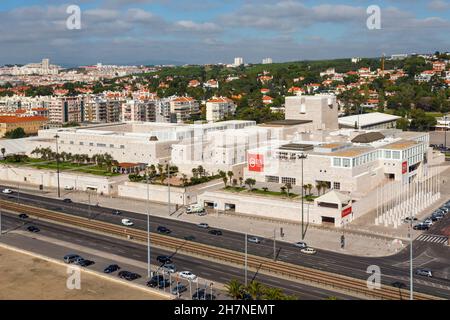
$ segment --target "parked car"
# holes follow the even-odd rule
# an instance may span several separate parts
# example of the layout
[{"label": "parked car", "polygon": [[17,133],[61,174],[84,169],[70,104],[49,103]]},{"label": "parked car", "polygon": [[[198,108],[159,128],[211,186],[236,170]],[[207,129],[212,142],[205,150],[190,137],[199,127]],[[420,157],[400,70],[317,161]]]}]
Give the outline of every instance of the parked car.
[{"label": "parked car", "polygon": [[71,186],[66,185],[64,188],[64,190],[70,191],[75,189],[73,188],[75,187]]},{"label": "parked car", "polygon": [[82,258],[79,255],[75,254],[67,254],[63,259],[65,263],[69,264],[74,263],[77,259]]},{"label": "parked car", "polygon": [[121,222],[123,225],[128,226],[133,226],[134,224],[131,220],[127,219],[122,219]]},{"label": "parked car", "polygon": [[189,235],[190,236],[185,236],[184,239],[188,241],[194,241],[196,239],[195,236]]},{"label": "parked car", "polygon": [[176,268],[174,264],[170,263],[166,264],[165,264],[161,267],[162,271],[169,273],[174,273],[176,272]]},{"label": "parked car", "polygon": [[164,278],[162,275],[156,275],[154,276],[145,284],[149,287],[153,287],[153,288],[158,286],[159,284]]},{"label": "parked car", "polygon": [[172,262],[172,261],[170,257],[168,256],[161,255],[156,257],[157,261],[163,264],[173,263]]},{"label": "parked car", "polygon": [[449,208],[447,207],[441,207],[440,210],[443,211],[444,215],[445,214],[449,212]]},{"label": "parked car", "polygon": [[21,219],[27,219],[29,216],[26,214],[19,214],[18,218],[19,217]]},{"label": "parked car", "polygon": [[206,223],[201,223],[197,224],[197,227],[205,229],[208,229],[209,227],[210,226]]},{"label": "parked car", "polygon": [[14,192],[10,189],[4,189],[2,192],[2,193],[7,194],[11,194]]},{"label": "parked car", "polygon": [[403,220],[410,222],[408,221],[414,220],[412,221],[416,221],[419,220],[415,217],[412,218],[412,219],[409,217],[407,217]]},{"label": "parked car", "polygon": [[38,227],[34,226],[30,226],[26,228],[28,229],[27,230],[30,232],[35,233],[40,232],[40,229]]},{"label": "parked car", "polygon": [[72,200],[68,198],[66,198],[62,200],[64,201],[62,202],[67,203],[72,203]]},{"label": "parked car", "polygon": [[429,218],[425,220],[424,219],[423,224],[424,224],[430,227],[433,225],[433,221]]},{"label": "parked car", "polygon": [[164,234],[170,234],[171,232],[171,230],[163,226],[158,226],[157,231],[158,232]]},{"label": "parked car", "polygon": [[248,237],[247,240],[248,242],[258,244],[261,242],[259,238],[257,237]]},{"label": "parked car", "polygon": [[171,292],[173,295],[177,295],[182,293],[186,291],[187,291],[187,287],[185,285],[181,284],[177,284],[172,290]]},{"label": "parked car", "polygon": [[186,279],[191,280],[191,281],[196,279],[197,277],[196,275],[189,271],[181,271],[180,273],[179,271],[179,276],[182,278]]},{"label": "parked car", "polygon": [[220,230],[214,230],[216,229],[208,231],[209,234],[215,235],[219,236],[223,234],[222,233]]},{"label": "parked car", "polygon": [[159,289],[163,289],[170,286],[171,283],[170,283],[169,279],[164,279],[160,281],[159,282],[158,287]]},{"label": "parked car", "polygon": [[419,268],[421,269],[417,269],[415,273],[418,275],[422,276],[431,277],[433,276],[431,270],[427,269]]},{"label": "parked car", "polygon": [[198,204],[194,204],[192,205],[191,205],[186,208],[186,212],[187,214],[196,213],[201,213],[205,212],[205,209],[202,205]]},{"label": "parked car", "polygon": [[308,247],[306,243],[304,242],[297,242],[293,245],[295,246],[302,249],[305,248],[307,248]]},{"label": "parked car", "polygon": [[139,274],[128,271],[120,271],[118,274],[119,278],[126,279],[124,280],[131,281],[135,280],[142,277]]},{"label": "parked car", "polygon": [[95,264],[95,262],[91,260],[86,259],[83,259],[76,261],[76,264],[82,267],[87,267],[91,265]]},{"label": "parked car", "polygon": [[215,300],[216,298],[215,296],[208,293],[206,293],[204,289],[199,289],[193,294],[192,299],[193,300]]},{"label": "parked car", "polygon": [[104,273],[108,273],[106,274],[112,273],[116,271],[120,270],[120,266],[117,265],[117,264],[113,264],[108,266],[104,269]]},{"label": "parked car", "polygon": [[425,224],[421,223],[418,224],[414,226],[413,227],[414,230],[428,230],[429,228],[429,226]]},{"label": "parked car", "polygon": [[114,210],[112,214],[115,215],[121,215],[121,211],[117,210],[115,210],[115,212]]},{"label": "parked car", "polygon": [[207,214],[207,212],[205,211],[201,212],[197,212],[197,214],[196,212],[197,216],[206,216]]},{"label": "parked car", "polygon": [[302,253],[312,255],[316,254],[317,252],[316,250],[310,247],[306,247],[308,248],[304,248],[300,250]]}]

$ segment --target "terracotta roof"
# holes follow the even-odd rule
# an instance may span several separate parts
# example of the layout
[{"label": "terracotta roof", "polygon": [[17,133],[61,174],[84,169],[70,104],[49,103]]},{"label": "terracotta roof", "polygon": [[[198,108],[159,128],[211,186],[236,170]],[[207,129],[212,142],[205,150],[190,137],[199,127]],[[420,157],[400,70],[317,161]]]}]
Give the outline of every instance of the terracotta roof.
[{"label": "terracotta roof", "polygon": [[20,123],[24,122],[41,121],[48,121],[48,118],[40,116],[19,117],[13,116],[0,116],[0,123]]}]

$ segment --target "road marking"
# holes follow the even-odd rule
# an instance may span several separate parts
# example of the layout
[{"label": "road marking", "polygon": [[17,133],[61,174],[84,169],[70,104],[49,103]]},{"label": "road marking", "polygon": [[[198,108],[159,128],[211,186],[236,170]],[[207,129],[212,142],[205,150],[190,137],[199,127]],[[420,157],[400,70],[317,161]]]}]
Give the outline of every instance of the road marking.
[{"label": "road marking", "polygon": [[430,235],[425,234],[421,235],[416,239],[417,241],[428,242],[436,244],[442,244],[444,245],[448,243],[448,237],[439,235]]}]

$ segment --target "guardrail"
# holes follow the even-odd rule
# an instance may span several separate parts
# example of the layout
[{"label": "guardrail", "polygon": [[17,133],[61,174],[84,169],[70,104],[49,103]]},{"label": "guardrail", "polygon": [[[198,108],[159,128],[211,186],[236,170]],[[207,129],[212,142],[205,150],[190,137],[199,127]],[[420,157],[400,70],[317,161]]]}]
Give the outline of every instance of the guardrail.
[{"label": "guardrail", "polygon": [[[346,292],[350,295],[354,294],[374,299],[398,300],[409,295],[409,291],[384,285],[379,289],[371,289],[367,287],[366,281],[362,280],[283,262],[276,262],[269,259],[252,255],[247,255],[247,265],[249,269],[257,270],[277,277],[295,279],[309,284]],[[66,214],[60,212],[19,204],[4,200],[0,200],[0,205],[3,209],[15,212],[22,213],[75,227],[88,229],[110,235],[133,239],[139,241],[146,242],[148,236],[146,231],[126,227],[109,223]],[[151,233],[150,238],[153,245],[176,250],[185,254],[199,256],[243,267],[245,258],[244,253],[171,237],[159,234]],[[413,297],[417,300],[433,300],[441,298],[421,293],[415,292]]]}]

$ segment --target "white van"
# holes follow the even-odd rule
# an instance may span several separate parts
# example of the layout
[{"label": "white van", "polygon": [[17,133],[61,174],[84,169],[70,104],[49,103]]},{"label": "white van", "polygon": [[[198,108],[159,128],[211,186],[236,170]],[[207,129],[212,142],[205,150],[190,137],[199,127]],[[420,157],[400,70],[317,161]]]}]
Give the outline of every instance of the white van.
[{"label": "white van", "polygon": [[205,212],[205,208],[200,204],[195,204],[191,205],[186,208],[186,212],[187,214],[196,213],[201,213]]}]

